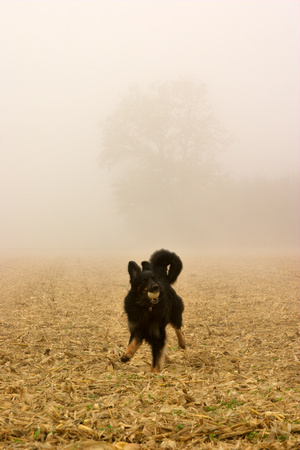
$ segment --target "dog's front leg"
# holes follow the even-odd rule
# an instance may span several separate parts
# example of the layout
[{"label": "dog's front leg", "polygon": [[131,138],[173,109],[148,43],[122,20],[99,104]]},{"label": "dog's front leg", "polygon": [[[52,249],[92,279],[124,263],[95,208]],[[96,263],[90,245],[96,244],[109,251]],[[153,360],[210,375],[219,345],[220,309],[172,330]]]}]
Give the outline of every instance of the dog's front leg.
[{"label": "dog's front leg", "polygon": [[123,362],[128,362],[134,355],[138,349],[141,345],[142,344],[142,340],[136,336],[131,335],[129,343],[129,344],[124,354],[122,355],[121,360]]},{"label": "dog's front leg", "polygon": [[152,363],[150,371],[152,373],[158,373],[162,370],[164,362],[165,356],[165,352],[166,344],[165,340],[166,338],[165,334],[163,335],[161,339],[154,342],[153,341],[151,345],[152,351]]}]

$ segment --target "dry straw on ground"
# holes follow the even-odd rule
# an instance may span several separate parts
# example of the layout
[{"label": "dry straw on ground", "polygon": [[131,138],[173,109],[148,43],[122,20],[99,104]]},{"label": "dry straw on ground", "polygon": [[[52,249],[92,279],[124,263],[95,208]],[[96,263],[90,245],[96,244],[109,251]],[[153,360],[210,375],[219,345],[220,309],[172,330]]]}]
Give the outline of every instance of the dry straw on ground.
[{"label": "dry straw on ground", "polygon": [[299,393],[299,270],[297,258],[252,258],[247,259],[209,258],[184,260],[184,270],[175,287],[185,301],[184,326],[187,343],[186,351],[178,349],[173,329],[168,329],[168,360],[163,371],[157,375],[149,374],[150,350],[145,343],[130,363],[124,364],[119,361],[129,338],[122,300],[128,288],[127,259],[1,259],[0,374],[0,448],[62,449],[215,449],[258,449],[297,448],[300,443]]}]

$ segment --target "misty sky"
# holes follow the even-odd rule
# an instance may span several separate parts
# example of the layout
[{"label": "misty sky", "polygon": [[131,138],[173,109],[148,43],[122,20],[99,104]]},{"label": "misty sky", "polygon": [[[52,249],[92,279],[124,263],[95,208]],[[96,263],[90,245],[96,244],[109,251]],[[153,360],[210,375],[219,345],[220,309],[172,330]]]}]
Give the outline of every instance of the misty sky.
[{"label": "misty sky", "polygon": [[172,80],[182,76],[192,76],[207,85],[214,110],[223,125],[234,136],[234,143],[220,159],[225,168],[235,177],[276,177],[299,173],[300,63],[300,2],[288,0],[244,0],[152,1],[26,0],[0,0],[0,194],[1,228],[0,249],[19,248],[68,248],[112,246],[124,245],[121,219],[115,215],[111,202],[107,173],[99,168],[97,161],[100,150],[101,132],[100,123],[114,108],[118,100],[132,84],[146,86],[154,81]]}]

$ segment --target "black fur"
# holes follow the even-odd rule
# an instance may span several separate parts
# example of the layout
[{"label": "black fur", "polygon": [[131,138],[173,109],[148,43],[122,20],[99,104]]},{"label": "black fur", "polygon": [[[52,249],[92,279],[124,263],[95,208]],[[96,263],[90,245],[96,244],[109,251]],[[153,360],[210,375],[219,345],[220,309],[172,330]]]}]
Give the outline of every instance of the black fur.
[{"label": "black fur", "polygon": [[[130,277],[131,288],[125,298],[124,306],[128,319],[128,324],[131,335],[130,334],[129,346],[121,359],[124,363],[131,358],[145,339],[151,345],[152,351],[152,361],[151,372],[157,372],[161,369],[163,362],[163,354],[166,338],[166,334],[165,327],[170,323],[173,327],[177,335],[179,345],[185,349],[185,341],[181,331],[182,321],[182,314],[184,309],[184,305],[182,300],[171,286],[176,280],[182,269],[182,263],[179,257],[174,253],[163,249],[156,252],[151,256],[150,261],[145,261],[141,262],[142,268],[134,261],[128,262],[128,270]],[[157,299],[150,299],[148,293],[153,296],[159,295]]]}]

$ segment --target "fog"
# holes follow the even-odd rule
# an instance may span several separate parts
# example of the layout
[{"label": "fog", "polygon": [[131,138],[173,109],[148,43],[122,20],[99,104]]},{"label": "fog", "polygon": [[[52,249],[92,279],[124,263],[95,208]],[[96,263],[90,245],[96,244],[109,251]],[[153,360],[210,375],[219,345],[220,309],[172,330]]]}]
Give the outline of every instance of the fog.
[{"label": "fog", "polygon": [[[24,1],[0,0],[0,111],[0,196],[1,226],[0,249],[2,254],[52,253],[75,254],[117,252],[146,252],[166,246],[175,251],[243,251],[254,249],[264,251],[299,251],[299,221],[300,113],[300,1],[204,0],[195,1],[65,0]],[[212,110],[230,139],[225,149],[216,154],[223,185],[218,181],[206,193],[206,207],[200,200],[196,220],[205,225],[201,228],[191,217],[189,222],[160,219],[162,209],[176,207],[176,200],[170,205],[162,192],[152,191],[160,198],[155,211],[157,228],[142,213],[130,221],[119,212],[113,190],[114,173],[99,163],[102,147],[103,124],[133,85],[145,88],[155,82],[163,83],[189,76],[206,85]],[[181,196],[185,195],[185,184],[181,183]],[[134,206],[137,213],[142,206],[138,201]],[[151,179],[145,180],[151,193]]]}]

